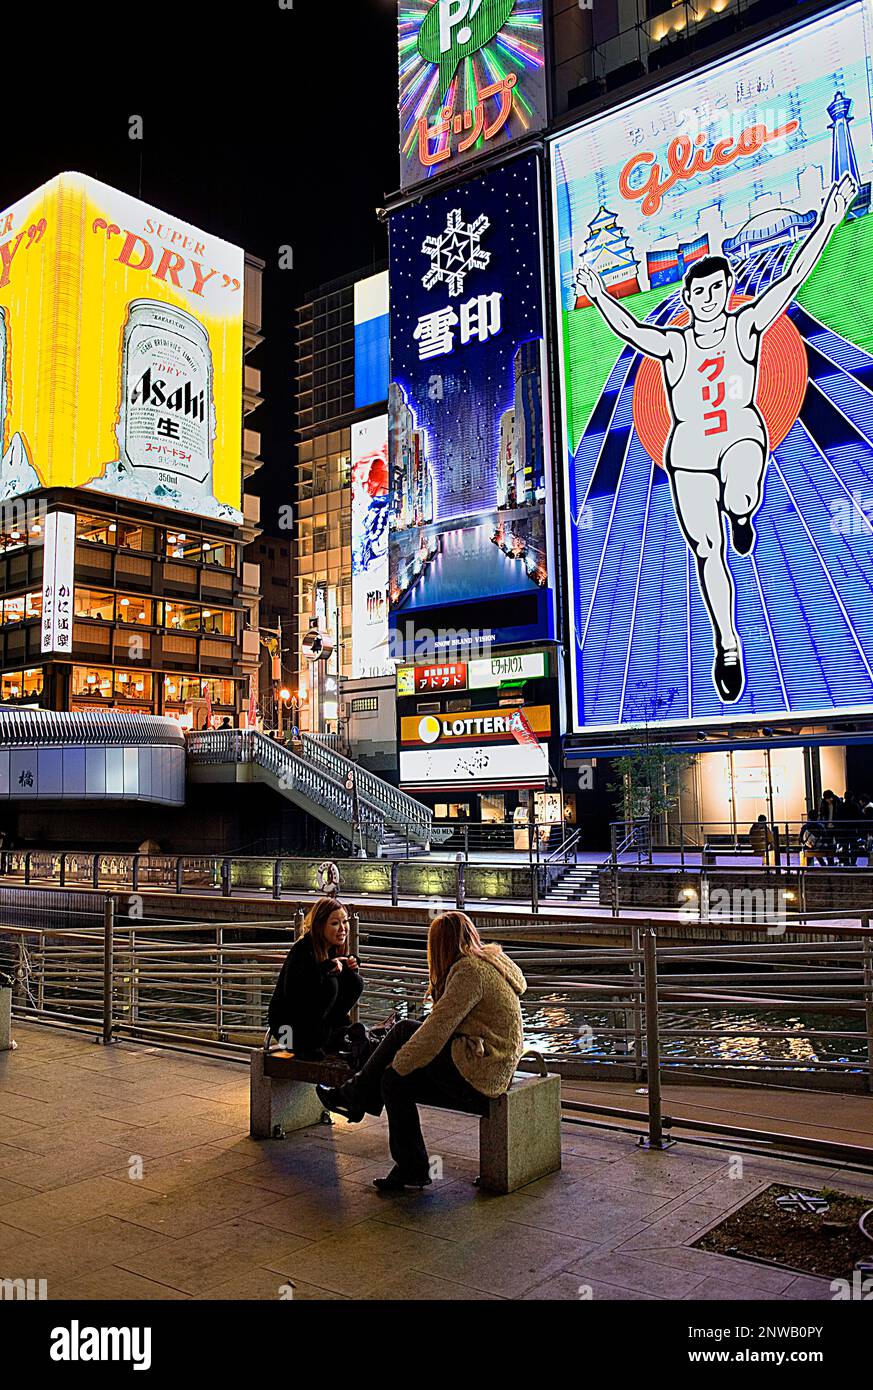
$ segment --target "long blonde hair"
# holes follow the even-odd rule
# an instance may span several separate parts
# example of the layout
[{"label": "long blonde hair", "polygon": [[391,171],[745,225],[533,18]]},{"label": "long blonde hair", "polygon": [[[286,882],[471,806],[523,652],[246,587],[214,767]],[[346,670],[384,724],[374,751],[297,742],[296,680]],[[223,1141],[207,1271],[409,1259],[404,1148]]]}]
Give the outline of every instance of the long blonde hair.
[{"label": "long blonde hair", "polygon": [[331,916],[338,911],[345,911],[348,918],[348,910],[338,899],[331,897],[322,897],[312,906],[305,920],[301,937],[311,936],[314,954],[317,961],[324,962],[336,948],[328,944],[325,937],[325,927]]},{"label": "long blonde hair", "polygon": [[448,975],[453,966],[465,955],[483,958],[496,965],[503,954],[502,949],[498,943],[483,943],[473,922],[466,913],[459,911],[449,911],[434,918],[430,925],[427,941],[427,955],[429,975],[429,994],[435,1003],[443,993]]}]

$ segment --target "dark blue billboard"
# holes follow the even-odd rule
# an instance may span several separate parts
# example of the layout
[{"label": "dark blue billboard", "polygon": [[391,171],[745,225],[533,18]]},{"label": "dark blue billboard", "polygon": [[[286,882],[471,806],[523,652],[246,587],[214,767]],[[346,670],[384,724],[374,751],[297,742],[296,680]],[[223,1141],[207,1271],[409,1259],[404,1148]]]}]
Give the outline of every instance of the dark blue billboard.
[{"label": "dark blue billboard", "polygon": [[545,417],[541,219],[538,163],[531,156],[396,213],[391,220],[391,384],[389,393],[390,593],[395,655],[411,655],[413,646],[441,645],[440,632],[449,632],[449,647],[538,640],[553,636],[550,576],[548,454]]}]

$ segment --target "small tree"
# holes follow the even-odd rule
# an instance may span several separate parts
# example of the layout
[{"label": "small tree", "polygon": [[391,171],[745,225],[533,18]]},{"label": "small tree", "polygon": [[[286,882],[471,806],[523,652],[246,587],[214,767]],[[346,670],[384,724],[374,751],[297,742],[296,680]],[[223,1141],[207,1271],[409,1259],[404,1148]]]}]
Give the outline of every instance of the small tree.
[{"label": "small tree", "polygon": [[625,704],[625,717],[631,733],[637,733],[641,740],[613,763],[619,779],[610,785],[618,812],[627,822],[646,821],[648,829],[648,843],[650,856],[658,824],[678,805],[683,777],[695,762],[695,755],[681,752],[669,744],[653,739],[651,725],[667,718],[678,693],[677,689],[671,688],[663,695],[651,691],[647,682],[637,682],[633,693]]}]

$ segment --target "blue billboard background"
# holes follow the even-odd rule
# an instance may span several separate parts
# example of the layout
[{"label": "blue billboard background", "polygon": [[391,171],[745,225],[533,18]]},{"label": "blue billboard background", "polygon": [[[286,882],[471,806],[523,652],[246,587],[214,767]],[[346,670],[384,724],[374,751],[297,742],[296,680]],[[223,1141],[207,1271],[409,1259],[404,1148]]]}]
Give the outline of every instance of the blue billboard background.
[{"label": "blue billboard background", "polygon": [[[570,132],[553,145],[557,272],[562,310],[562,384],[568,477],[567,538],[573,626],[574,725],[579,731],[652,721],[701,723],[873,708],[873,258],[870,6],[853,4]],[[725,554],[734,593],[736,629],[741,639],[745,681],[738,699],[722,700],[713,677],[713,623],[705,605],[692,547],[681,529],[664,457],[646,436],[654,361],[614,334],[579,285],[578,267],[592,265],[638,322],[665,329],[683,312],[683,277],[703,253],[729,259],[737,298],[756,299],[790,269],[835,183],[849,173],[859,193],[812,271],[771,331],[780,339],[769,358],[770,439],[752,549],[736,550],[725,515]],[[671,142],[681,135],[711,152],[726,132],[734,137],[723,160],[666,183],[648,212],[636,189],[655,161],[664,171]],[[739,155],[735,136],[759,123],[790,128],[785,137]],[[796,407],[785,408],[800,370]]]}]

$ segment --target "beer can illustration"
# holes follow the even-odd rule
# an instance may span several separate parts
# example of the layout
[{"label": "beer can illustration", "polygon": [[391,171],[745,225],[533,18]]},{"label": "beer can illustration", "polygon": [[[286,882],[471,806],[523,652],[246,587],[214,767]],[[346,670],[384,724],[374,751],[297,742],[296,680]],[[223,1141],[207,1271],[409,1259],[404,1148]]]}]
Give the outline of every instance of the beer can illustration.
[{"label": "beer can illustration", "polygon": [[120,408],[117,429],[120,462],[130,468],[149,492],[162,493],[168,489],[188,493],[193,489],[213,494],[213,443],[215,432],[212,359],[208,332],[198,320],[184,310],[159,301],[140,299],[130,302],[123,335]]}]

